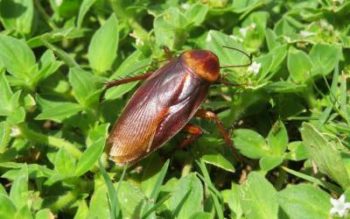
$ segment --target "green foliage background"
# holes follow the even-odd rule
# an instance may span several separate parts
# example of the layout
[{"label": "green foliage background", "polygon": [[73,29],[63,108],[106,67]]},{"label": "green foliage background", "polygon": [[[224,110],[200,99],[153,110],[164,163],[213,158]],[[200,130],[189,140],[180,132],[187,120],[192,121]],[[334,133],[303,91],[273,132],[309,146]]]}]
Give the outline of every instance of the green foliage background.
[{"label": "green foliage background", "polygon": [[[0,0],[0,218],[164,218],[246,218],[251,219],[296,218],[330,218],[331,197],[335,198],[344,193],[350,201],[350,116],[349,93],[350,2],[346,0],[313,0],[303,1],[241,0],[165,1],[143,0],[132,1],[110,0],[49,0]],[[137,82],[119,86],[108,91],[104,102],[98,103],[105,81],[131,76],[156,69],[164,58],[162,46],[168,46],[176,56],[186,50],[197,48],[212,50],[218,56],[222,65],[237,65],[247,63],[247,58],[241,54],[222,47],[227,46],[242,49],[252,54],[254,62],[262,65],[256,74],[247,68],[225,68],[222,72],[227,80],[237,86],[214,85],[202,108],[216,111],[227,127],[233,126],[232,138],[244,162],[236,161],[220,136],[213,123],[196,119],[191,122],[202,126],[206,133],[197,141],[186,149],[176,147],[184,136],[180,133],[162,148],[137,164],[125,169],[115,166],[103,151],[109,127],[117,118],[126,102],[137,86]]]}]

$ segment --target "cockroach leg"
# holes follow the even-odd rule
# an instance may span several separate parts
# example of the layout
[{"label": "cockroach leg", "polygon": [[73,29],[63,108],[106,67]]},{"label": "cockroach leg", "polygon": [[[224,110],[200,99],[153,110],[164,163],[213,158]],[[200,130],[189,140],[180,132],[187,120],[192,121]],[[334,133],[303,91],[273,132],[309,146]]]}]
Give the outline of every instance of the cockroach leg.
[{"label": "cockroach leg", "polygon": [[113,87],[124,84],[129,83],[135,81],[144,80],[148,78],[153,72],[148,72],[141,75],[138,75],[133,77],[129,77],[121,79],[113,80],[105,83],[105,86],[100,96],[100,101],[101,103],[107,90]]},{"label": "cockroach leg", "polygon": [[208,111],[203,109],[199,109],[195,115],[197,117],[209,120],[214,122],[223,138],[225,142],[231,149],[235,158],[239,161],[242,161],[242,159],[234,145],[231,139],[229,134],[225,128],[224,127],[222,122],[214,112]]},{"label": "cockroach leg", "polygon": [[171,51],[167,46],[163,46],[163,50],[166,58],[167,60],[171,60],[173,57],[173,55]]},{"label": "cockroach leg", "polygon": [[183,140],[180,144],[180,148],[184,148],[188,145],[189,145],[198,139],[203,133],[202,129],[199,126],[191,124],[187,124],[182,130],[188,133],[188,136],[184,139]]}]

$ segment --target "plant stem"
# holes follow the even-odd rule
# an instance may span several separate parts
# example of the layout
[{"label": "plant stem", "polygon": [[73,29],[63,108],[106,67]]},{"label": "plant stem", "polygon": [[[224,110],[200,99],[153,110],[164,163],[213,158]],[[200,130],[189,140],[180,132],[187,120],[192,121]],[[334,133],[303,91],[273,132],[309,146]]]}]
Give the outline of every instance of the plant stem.
[{"label": "plant stem", "polygon": [[40,133],[30,129],[27,126],[23,125],[19,125],[19,127],[21,134],[31,141],[57,148],[63,148],[66,150],[76,158],[79,159],[82,154],[82,152],[78,149],[77,149],[75,145],[61,138],[51,136]]}]

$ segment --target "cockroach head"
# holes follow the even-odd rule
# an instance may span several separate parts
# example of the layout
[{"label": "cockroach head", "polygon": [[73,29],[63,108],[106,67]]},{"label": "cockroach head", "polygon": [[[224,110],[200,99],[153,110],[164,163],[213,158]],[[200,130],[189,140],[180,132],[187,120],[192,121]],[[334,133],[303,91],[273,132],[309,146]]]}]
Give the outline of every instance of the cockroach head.
[{"label": "cockroach head", "polygon": [[193,72],[205,80],[209,82],[214,82],[219,78],[220,72],[220,66],[218,58],[215,54],[210,51],[206,50],[192,50],[182,53],[181,57],[180,57],[183,61],[189,68],[193,70]]}]

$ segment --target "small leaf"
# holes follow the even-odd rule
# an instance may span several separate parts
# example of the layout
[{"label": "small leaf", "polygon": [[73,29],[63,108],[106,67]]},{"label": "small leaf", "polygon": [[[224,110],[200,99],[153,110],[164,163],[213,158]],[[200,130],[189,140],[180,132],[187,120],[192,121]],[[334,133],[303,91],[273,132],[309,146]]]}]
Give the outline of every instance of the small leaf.
[{"label": "small leaf", "polygon": [[286,129],[282,121],[277,121],[272,127],[268,135],[267,139],[268,145],[271,149],[272,153],[275,155],[282,155],[285,151],[287,149],[288,139],[288,134]]},{"label": "small leaf", "polygon": [[339,151],[336,148],[334,143],[328,142],[324,136],[312,125],[309,123],[303,123],[301,132],[303,143],[306,147],[310,158],[316,163],[319,169],[322,173],[326,174],[336,181],[344,188],[348,188],[350,185],[350,179]]},{"label": "small leaf", "polygon": [[194,174],[190,174],[185,177],[181,178],[176,186],[173,191],[173,195],[165,203],[169,209],[172,213],[174,218],[187,218],[191,217],[195,213],[203,211],[203,204],[202,206],[203,198],[203,187],[201,182]]},{"label": "small leaf", "polygon": [[288,145],[288,149],[289,151],[286,157],[288,159],[296,161],[299,161],[307,159],[309,156],[307,150],[307,149],[304,144],[300,141],[293,141],[295,142],[290,142]]},{"label": "small leaf", "polygon": [[312,70],[313,75],[317,74],[326,75],[332,71],[339,61],[341,52],[339,47],[335,45],[327,44],[317,44],[312,47],[312,48],[309,55],[311,59],[314,64],[314,68]]},{"label": "small leaf", "polygon": [[110,70],[113,63],[116,57],[119,39],[118,21],[115,15],[113,13],[108,20],[96,31],[91,40],[88,51],[88,57],[91,68],[98,72],[98,73],[102,73],[108,70]]},{"label": "small leaf", "polygon": [[0,34],[0,62],[2,62],[10,73],[16,77],[21,79],[29,77],[30,73],[36,62],[34,54],[27,44],[23,41],[12,37]]},{"label": "small leaf", "polygon": [[205,4],[194,4],[185,12],[185,16],[191,20],[188,22],[195,24],[193,25],[199,26],[205,19],[206,15],[208,11],[208,6]]},{"label": "small leaf", "polygon": [[245,216],[249,219],[257,219],[255,218],[264,219],[278,219],[278,206],[277,193],[273,186],[268,182],[262,174],[255,172],[251,172],[248,177],[248,180],[243,184],[240,192],[241,196],[242,205]]},{"label": "small leaf", "polygon": [[283,157],[281,156],[264,156],[266,157],[262,157],[259,162],[260,168],[265,171],[269,171],[281,164],[283,161]]},{"label": "small leaf", "polygon": [[68,118],[76,114],[81,111],[82,111],[82,107],[79,105],[75,103],[69,102],[58,102],[46,100],[38,96],[36,99],[40,105],[42,112],[34,119],[39,120],[52,120],[58,122],[62,122],[63,120]]},{"label": "small leaf", "polygon": [[260,158],[264,156],[269,156],[271,152],[266,143],[265,139],[260,135],[254,131],[247,129],[238,129],[234,131],[233,140],[233,141],[235,145],[243,155],[247,156],[247,157],[255,159]]},{"label": "small leaf", "polygon": [[28,190],[28,169],[27,165],[23,165],[23,166],[18,173],[18,174],[12,185],[10,192],[10,197],[12,201],[13,201],[17,208],[17,209],[21,209],[23,206],[27,206],[28,202],[29,195]]},{"label": "small leaf", "polygon": [[15,218],[16,211],[16,207],[13,202],[12,202],[10,198],[9,198],[5,195],[4,194],[0,194],[0,218],[3,219],[11,219]]},{"label": "small leaf", "polygon": [[241,203],[239,191],[240,187],[239,185],[235,184],[232,183],[231,188],[230,190],[226,190],[222,191],[223,198],[224,202],[228,205],[231,211],[231,216],[235,214],[236,218],[240,218],[243,216],[243,212]]},{"label": "small leaf", "polygon": [[86,14],[91,7],[96,1],[97,0],[83,0],[79,9],[79,12],[77,20],[77,27],[80,28],[81,28],[83,20]]},{"label": "small leaf", "polygon": [[55,170],[60,176],[65,177],[70,177],[74,175],[74,172],[76,165],[75,166],[76,161],[73,156],[69,153],[63,148],[60,148],[58,152],[56,154],[54,162],[54,168]]},{"label": "small leaf", "polygon": [[311,70],[313,66],[313,64],[309,56],[304,52],[293,47],[290,47],[289,51],[288,52],[287,66],[290,73],[291,78],[296,82],[304,83],[311,75]]},{"label": "small leaf", "polygon": [[5,74],[0,72],[0,112],[0,116],[4,116],[8,115],[11,111],[12,107],[11,105],[11,101],[10,101],[13,94],[6,77]]},{"label": "small leaf", "polygon": [[71,68],[69,72],[69,81],[71,84],[73,88],[74,95],[77,100],[83,107],[87,107],[94,103],[97,103],[98,99],[99,90],[98,89],[98,80],[95,76],[88,72],[78,68]]},{"label": "small leaf", "polygon": [[31,31],[33,21],[34,13],[33,1],[31,0],[23,0],[9,1],[3,0],[5,1],[0,1],[0,16],[3,26],[4,24],[5,29],[9,31],[9,32],[14,30],[15,31],[23,35],[29,34]]},{"label": "small leaf", "polygon": [[314,186],[307,184],[302,184],[298,185],[290,185],[285,189],[278,193],[278,200],[281,207],[285,211],[289,218],[293,219],[308,218],[329,218],[329,214],[331,206],[330,202],[330,198],[328,194]]},{"label": "small leaf", "polygon": [[91,169],[101,155],[104,149],[105,143],[105,138],[101,138],[95,142],[86,149],[80,158],[77,164],[77,166],[75,172],[75,176],[80,176],[87,172],[87,171]]},{"label": "small leaf", "polygon": [[42,209],[38,211],[35,215],[35,219],[53,219],[55,218],[54,214],[49,210],[51,209],[44,208],[46,209]]}]

